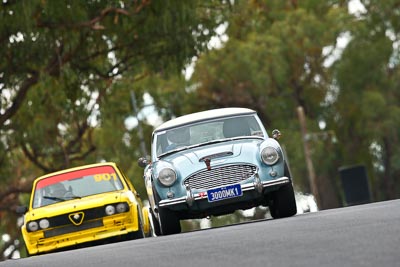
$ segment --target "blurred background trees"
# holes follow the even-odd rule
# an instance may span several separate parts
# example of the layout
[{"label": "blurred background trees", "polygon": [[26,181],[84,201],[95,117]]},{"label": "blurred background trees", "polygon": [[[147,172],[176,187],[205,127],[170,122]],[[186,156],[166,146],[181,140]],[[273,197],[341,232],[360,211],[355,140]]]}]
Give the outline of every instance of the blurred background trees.
[{"label": "blurred background trees", "polygon": [[[308,132],[307,140],[310,144],[320,196],[320,209],[341,207],[344,203],[338,167],[359,164],[366,165],[373,201],[399,198],[400,156],[399,140],[400,104],[399,40],[400,32],[399,3],[394,0],[345,1],[341,0],[326,1],[266,0],[238,1],[217,0],[197,1],[150,1],[146,0],[126,1],[24,1],[4,0],[0,5],[0,200],[0,233],[8,233],[13,241],[19,238],[15,212],[16,205],[27,204],[32,181],[35,177],[56,170],[105,160],[118,162],[145,199],[142,171],[135,162],[142,154],[137,124],[143,127],[145,143],[149,152],[151,132],[161,121],[191,112],[229,106],[247,107],[257,110],[268,131],[278,127],[283,134],[281,141],[287,152],[297,192],[311,193],[296,108],[302,106],[305,112]],[[140,114],[134,114],[131,97],[134,91]],[[242,213],[235,213],[227,221],[244,220]],[[267,211],[259,210],[254,216],[261,218]]]},{"label": "blurred background trees", "polygon": [[[0,93],[0,131],[1,135],[0,170],[0,214],[1,218],[0,233],[9,233],[14,240],[20,233],[16,227],[14,211],[17,205],[29,201],[20,197],[29,192],[34,178],[45,173],[65,168],[104,160],[118,162],[145,197],[142,180],[142,170],[134,163],[140,154],[136,131],[125,127],[125,120],[133,114],[129,91],[136,91],[139,106],[143,105],[142,95],[146,91],[140,87],[138,81],[158,75],[164,79],[170,76],[180,76],[185,65],[205,48],[215,29],[224,18],[224,13],[229,10],[229,4],[218,1],[108,1],[97,0],[89,1],[23,1],[5,0],[0,3]],[[146,140],[148,146],[152,129],[150,125],[144,125]]]}]

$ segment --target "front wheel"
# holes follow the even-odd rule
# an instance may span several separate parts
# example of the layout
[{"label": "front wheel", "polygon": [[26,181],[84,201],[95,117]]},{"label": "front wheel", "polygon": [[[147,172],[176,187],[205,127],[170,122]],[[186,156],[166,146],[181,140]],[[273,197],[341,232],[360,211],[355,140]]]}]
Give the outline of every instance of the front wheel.
[{"label": "front wheel", "polygon": [[179,219],[174,212],[166,208],[159,208],[159,222],[161,234],[164,235],[176,234],[181,232],[181,228]]},{"label": "front wheel", "polygon": [[[182,232],[181,231],[180,221],[176,214],[171,210],[167,208],[160,207],[159,205],[160,199],[159,194],[155,193],[155,200],[156,204],[158,207],[158,222],[160,231],[159,231],[161,235],[167,235],[174,234]],[[154,189],[153,192],[155,192],[156,191]],[[157,230],[156,233],[158,235]]]},{"label": "front wheel", "polygon": [[140,229],[137,231],[128,233],[126,237],[127,240],[132,240],[141,239],[145,237],[144,233],[142,229]]},{"label": "front wheel", "polygon": [[269,203],[269,207],[271,215],[274,219],[288,217],[295,215],[297,212],[296,202],[295,199],[293,187],[291,183],[290,183],[281,187],[276,191],[272,193],[272,196]]}]

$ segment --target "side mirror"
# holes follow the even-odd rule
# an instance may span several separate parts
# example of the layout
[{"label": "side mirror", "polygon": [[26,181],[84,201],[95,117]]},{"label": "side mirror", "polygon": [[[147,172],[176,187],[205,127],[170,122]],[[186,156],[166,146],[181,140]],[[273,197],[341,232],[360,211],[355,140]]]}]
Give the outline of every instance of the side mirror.
[{"label": "side mirror", "polygon": [[138,159],[138,165],[143,168],[145,168],[150,162],[149,160],[143,157],[142,157]]},{"label": "side mirror", "polygon": [[277,140],[281,137],[281,133],[278,129],[274,129],[272,132],[272,139],[273,137],[276,141]]},{"label": "side mirror", "polygon": [[25,214],[28,210],[28,207],[26,206],[17,206],[16,211],[17,214],[21,215]]}]

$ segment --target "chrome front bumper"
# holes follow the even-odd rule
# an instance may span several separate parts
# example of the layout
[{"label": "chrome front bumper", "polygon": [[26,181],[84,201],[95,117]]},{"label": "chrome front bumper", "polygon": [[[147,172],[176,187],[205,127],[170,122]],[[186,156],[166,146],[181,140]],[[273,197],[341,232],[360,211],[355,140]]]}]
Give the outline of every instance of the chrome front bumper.
[{"label": "chrome front bumper", "polygon": [[[255,190],[261,194],[264,188],[270,187],[278,185],[282,185],[290,183],[290,179],[287,177],[283,177],[273,180],[265,181],[261,181],[257,175],[255,175],[253,183],[244,184],[240,185],[243,192]],[[161,200],[159,203],[159,206],[162,207],[172,206],[180,204],[185,203],[192,207],[194,201],[202,200],[203,199],[207,199],[207,192],[195,193],[194,195],[189,187],[186,187],[186,196],[178,198]]]}]

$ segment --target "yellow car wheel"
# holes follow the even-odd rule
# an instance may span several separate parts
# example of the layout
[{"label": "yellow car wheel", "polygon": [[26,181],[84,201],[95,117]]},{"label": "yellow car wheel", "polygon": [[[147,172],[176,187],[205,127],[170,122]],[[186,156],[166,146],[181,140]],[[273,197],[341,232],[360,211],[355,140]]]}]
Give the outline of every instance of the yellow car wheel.
[{"label": "yellow car wheel", "polygon": [[152,229],[149,216],[149,209],[148,207],[144,207],[142,208],[143,222],[143,230],[146,237],[152,236]]}]

